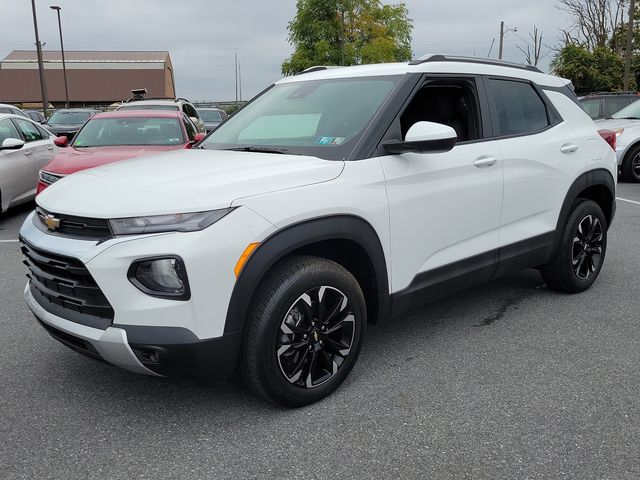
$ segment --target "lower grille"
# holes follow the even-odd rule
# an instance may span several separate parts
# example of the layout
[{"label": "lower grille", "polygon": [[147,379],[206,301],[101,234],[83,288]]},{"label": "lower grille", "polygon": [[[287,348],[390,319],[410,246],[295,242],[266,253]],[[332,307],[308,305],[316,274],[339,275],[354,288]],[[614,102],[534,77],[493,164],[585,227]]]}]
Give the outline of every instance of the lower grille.
[{"label": "lower grille", "polygon": [[82,262],[78,259],[52,254],[32,246],[21,238],[20,247],[24,256],[24,262],[29,270],[27,276],[30,280],[30,288],[35,299],[44,309],[53,314],[69,320],[95,328],[106,329],[111,325],[114,317],[113,309],[97,284]]},{"label": "lower grille", "polygon": [[83,354],[103,361],[103,358],[91,343],[62,331],[45,323],[38,318],[39,322],[52,337],[72,349]]}]

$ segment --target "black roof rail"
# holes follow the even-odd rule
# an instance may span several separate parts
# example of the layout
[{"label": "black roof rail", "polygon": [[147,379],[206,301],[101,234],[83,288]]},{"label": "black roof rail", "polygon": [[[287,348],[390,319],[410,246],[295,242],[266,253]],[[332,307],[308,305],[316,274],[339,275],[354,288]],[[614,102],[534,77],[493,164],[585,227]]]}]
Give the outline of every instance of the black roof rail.
[{"label": "black roof rail", "polygon": [[318,66],[313,66],[306,69],[305,69],[297,74],[296,75],[304,74],[319,71],[335,68],[339,67],[337,66],[336,66],[316,65]]},{"label": "black roof rail", "polygon": [[498,66],[521,69],[539,73],[543,73],[538,67],[531,65],[527,65],[504,61],[486,58],[455,56],[437,54],[435,55],[428,55],[414,60],[409,63],[411,65],[418,65],[431,62],[453,62],[470,63],[490,65]]}]

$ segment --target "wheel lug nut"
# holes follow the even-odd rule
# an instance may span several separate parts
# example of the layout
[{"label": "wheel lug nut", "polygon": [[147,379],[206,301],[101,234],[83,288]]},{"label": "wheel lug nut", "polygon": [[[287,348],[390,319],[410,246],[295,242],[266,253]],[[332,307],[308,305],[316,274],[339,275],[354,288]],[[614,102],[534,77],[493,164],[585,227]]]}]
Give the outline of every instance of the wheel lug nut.
[{"label": "wheel lug nut", "polygon": [[316,323],[314,322],[312,322],[311,325],[313,327],[315,327]]},{"label": "wheel lug nut", "polygon": [[308,349],[311,350],[313,350],[313,346],[311,345],[309,345]]},{"label": "wheel lug nut", "polygon": [[319,345],[323,346],[321,345],[323,345],[323,341],[321,339],[319,342]]},{"label": "wheel lug nut", "polygon": [[304,334],[303,337],[303,339],[306,339],[304,340],[308,339],[308,335],[306,334]]}]

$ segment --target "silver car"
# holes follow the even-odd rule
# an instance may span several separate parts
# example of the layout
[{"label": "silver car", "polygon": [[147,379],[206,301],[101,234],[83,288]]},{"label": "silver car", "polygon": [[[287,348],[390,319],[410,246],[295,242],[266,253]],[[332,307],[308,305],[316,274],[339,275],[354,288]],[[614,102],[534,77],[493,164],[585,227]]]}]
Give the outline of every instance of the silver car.
[{"label": "silver car", "polygon": [[616,136],[616,155],[620,171],[624,180],[630,182],[640,182],[640,100],[624,108],[618,112],[605,119],[595,121],[598,128],[611,130],[615,132]]},{"label": "silver car", "polygon": [[55,156],[57,147],[53,143],[54,136],[44,128],[31,120],[21,116],[10,114],[0,114],[0,213],[5,212],[9,207],[29,201],[35,197],[39,170]]}]

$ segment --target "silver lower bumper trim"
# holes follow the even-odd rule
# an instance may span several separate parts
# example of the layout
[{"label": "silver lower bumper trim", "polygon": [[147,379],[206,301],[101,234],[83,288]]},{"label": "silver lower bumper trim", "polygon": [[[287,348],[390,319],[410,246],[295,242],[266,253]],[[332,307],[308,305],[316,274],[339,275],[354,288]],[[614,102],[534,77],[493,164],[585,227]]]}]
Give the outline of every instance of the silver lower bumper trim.
[{"label": "silver lower bumper trim", "polygon": [[105,330],[98,329],[75,323],[52,314],[39,305],[34,298],[27,283],[24,294],[27,305],[40,320],[57,329],[91,343],[101,356],[109,363],[133,372],[155,376],[160,376],[144,366],[135,355],[128,343],[126,331],[119,328],[110,327]]}]

